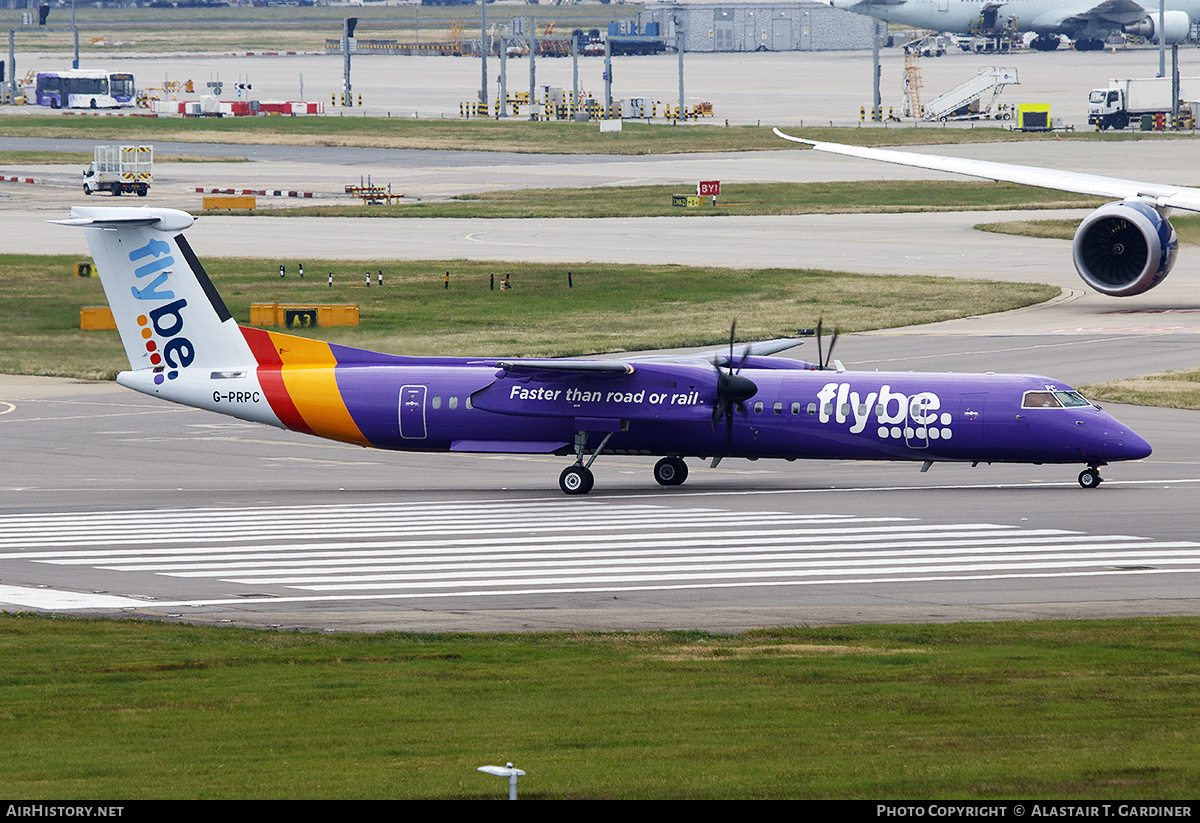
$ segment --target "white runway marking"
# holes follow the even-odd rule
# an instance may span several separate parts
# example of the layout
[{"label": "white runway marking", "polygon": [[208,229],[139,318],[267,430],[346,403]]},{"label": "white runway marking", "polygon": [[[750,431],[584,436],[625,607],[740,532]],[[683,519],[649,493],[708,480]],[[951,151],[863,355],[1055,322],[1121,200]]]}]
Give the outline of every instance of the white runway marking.
[{"label": "white runway marking", "polygon": [[[128,596],[51,587],[0,586],[0,603],[43,609],[110,609],[262,602],[509,596],[534,598],[555,594],[826,585],[885,586],[914,582],[1200,572],[1200,543],[988,523],[931,523],[907,517],[861,517],[833,512],[734,511],[708,506],[677,507],[630,500],[528,500],[343,506],[206,509],[0,516],[0,560],[7,568],[63,570],[74,569],[135,594]],[[178,600],[180,586],[196,595]]]}]

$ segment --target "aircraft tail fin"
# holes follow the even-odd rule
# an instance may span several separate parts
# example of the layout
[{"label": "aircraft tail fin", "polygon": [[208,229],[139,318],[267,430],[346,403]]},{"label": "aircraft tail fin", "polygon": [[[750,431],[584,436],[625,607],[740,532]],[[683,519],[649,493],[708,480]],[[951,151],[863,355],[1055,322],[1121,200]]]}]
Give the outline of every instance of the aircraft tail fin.
[{"label": "aircraft tail fin", "polygon": [[182,233],[195,219],[181,211],[159,208],[101,207],[73,207],[70,220],[51,222],[83,228],[132,370],[153,369],[155,385],[177,378],[186,369],[196,370],[253,367],[257,362],[240,330]]}]

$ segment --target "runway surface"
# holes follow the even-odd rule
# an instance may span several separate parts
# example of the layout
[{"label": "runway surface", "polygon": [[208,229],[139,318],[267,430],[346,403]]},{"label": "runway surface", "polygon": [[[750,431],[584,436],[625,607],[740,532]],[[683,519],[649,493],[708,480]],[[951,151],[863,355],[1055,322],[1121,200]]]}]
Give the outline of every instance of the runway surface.
[{"label": "runway surface", "polygon": [[[323,630],[498,630],[700,628],[723,631],[775,624],[1196,614],[1200,559],[1200,412],[1110,407],[1155,446],[1148,460],[1108,467],[1100,489],[1080,490],[1075,467],[937,465],[923,475],[916,464],[724,461],[716,470],[695,465],[686,486],[665,490],[652,481],[649,458],[600,457],[595,490],[585,499],[565,499],[555,488],[563,457],[381,454],[156,402],[114,386],[0,377],[0,602],[4,607]],[[697,263],[818,268],[1041,281],[1064,288],[1063,298],[1015,313],[843,338],[837,356],[855,368],[1030,372],[1075,384],[1195,366],[1200,315],[1196,249],[1183,249],[1176,273],[1154,292],[1124,301],[1085,292],[1071,268],[1068,243],[981,234],[973,225],[1006,216],[992,213],[628,220],[405,221],[203,217],[187,235],[199,255],[444,258]],[[691,179],[714,168],[723,179],[859,179],[912,173],[791,150],[721,157],[568,159],[445,155],[434,173],[427,157],[372,153],[366,158],[439,193],[513,183],[572,185]],[[6,251],[82,251],[80,233],[41,222],[63,216],[76,197],[73,185],[0,189]],[[176,164],[148,202],[190,208],[188,186],[215,172],[298,181],[297,167],[334,191],[355,163],[353,150],[242,164]],[[1130,176],[1165,180],[1188,145],[1122,146]],[[1038,146],[1035,162],[1084,169],[1113,162],[1114,146]],[[954,148],[1010,160],[1011,146]]]},{"label": "runway surface", "polygon": [[[161,403],[110,385],[6,378],[0,390],[0,450],[10,456],[0,497],[0,601],[16,608],[328,630],[501,630],[698,628],[728,632],[768,624],[1033,618],[1195,613],[1200,544],[1194,517],[1200,506],[1200,417],[1196,412],[1109,407],[1156,445],[1148,460],[1108,467],[1101,489],[1080,490],[1072,466],[937,465],[923,475],[916,464],[728,460],[715,470],[696,464],[685,487],[664,490],[651,480],[652,459],[602,456],[595,465],[597,487],[586,499],[566,499],[556,489],[557,473],[570,461],[552,456],[413,455],[368,451]],[[1085,340],[1097,357],[1071,357],[1079,337],[968,337],[972,350],[960,351],[961,337],[860,335],[839,344],[863,366],[910,358],[930,365],[1003,361],[1019,371],[1061,360],[1068,375],[1134,370],[1139,344],[1166,363],[1183,355],[1176,335],[1129,341],[1121,335]]]}]

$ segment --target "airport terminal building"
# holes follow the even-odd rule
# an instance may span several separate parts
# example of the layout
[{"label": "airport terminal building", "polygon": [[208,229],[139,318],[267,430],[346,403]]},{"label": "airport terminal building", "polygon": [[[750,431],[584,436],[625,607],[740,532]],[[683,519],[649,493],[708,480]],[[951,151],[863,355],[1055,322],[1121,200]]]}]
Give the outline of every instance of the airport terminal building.
[{"label": "airport terminal building", "polygon": [[658,23],[669,44],[674,44],[677,24],[683,32],[685,52],[806,51],[857,50],[870,49],[876,23],[872,19],[818,3],[744,3],[723,5],[718,3],[664,3],[648,4],[639,17],[639,27],[643,32],[647,23]]}]

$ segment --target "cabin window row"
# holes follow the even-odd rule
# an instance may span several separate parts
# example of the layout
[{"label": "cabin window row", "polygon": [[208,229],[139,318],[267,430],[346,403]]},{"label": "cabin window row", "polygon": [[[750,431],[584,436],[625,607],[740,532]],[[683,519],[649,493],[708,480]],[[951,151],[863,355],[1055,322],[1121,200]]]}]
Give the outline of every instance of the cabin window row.
[{"label": "cabin window row", "polygon": [[[801,402],[791,402],[790,407],[790,415],[798,415],[805,413],[811,416],[817,415],[818,405],[814,402],[808,403],[806,407]],[[772,407],[773,414],[780,415],[784,414],[784,402],[776,401]],[[764,401],[756,401],[753,406],[753,413],[762,414],[766,409]],[[840,414],[848,417],[851,413],[853,407],[849,404],[843,404],[840,408]],[[833,403],[827,403],[824,408],[824,414],[831,417],[834,413],[834,407]],[[857,413],[861,418],[867,414],[866,404],[860,404],[857,409]],[[876,406],[877,414],[883,415],[882,406]]]},{"label": "cabin window row", "polygon": [[[430,405],[432,409],[436,410],[441,408],[443,403],[443,398],[439,396],[433,396],[430,400]],[[447,408],[451,410],[457,409],[459,404],[459,398],[456,396],[452,396],[446,399]],[[464,400],[464,407],[471,410],[472,406],[469,395]]]}]

